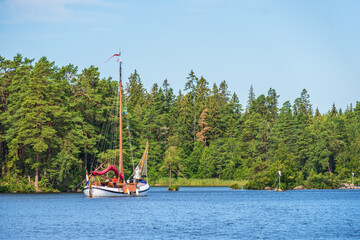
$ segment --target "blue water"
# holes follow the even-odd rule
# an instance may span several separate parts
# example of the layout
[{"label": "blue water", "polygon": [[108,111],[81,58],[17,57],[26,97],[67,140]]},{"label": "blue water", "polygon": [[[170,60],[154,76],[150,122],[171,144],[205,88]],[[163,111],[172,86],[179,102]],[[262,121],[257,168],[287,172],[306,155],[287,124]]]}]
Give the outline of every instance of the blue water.
[{"label": "blue water", "polygon": [[0,239],[339,239],[360,238],[360,190],[304,190],[280,192],[236,190],[230,190],[226,188],[198,188],[182,187],[179,192],[167,192],[165,188],[151,188],[146,197],[116,198],[86,198],[82,193],[40,194],[0,194]]}]

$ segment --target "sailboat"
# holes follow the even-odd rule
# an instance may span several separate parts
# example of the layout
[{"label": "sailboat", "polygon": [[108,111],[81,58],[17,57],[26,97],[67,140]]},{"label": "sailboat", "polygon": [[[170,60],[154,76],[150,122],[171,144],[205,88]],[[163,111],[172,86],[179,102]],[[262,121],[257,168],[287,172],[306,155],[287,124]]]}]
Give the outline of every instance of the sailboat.
[{"label": "sailboat", "polygon": [[[120,130],[119,139],[119,170],[113,165],[109,165],[105,170],[101,171],[93,171],[90,176],[86,172],[86,185],[83,190],[83,193],[88,197],[114,197],[137,196],[145,195],[150,188],[149,183],[141,177],[147,174],[147,165],[148,149],[149,145],[146,142],[146,147],[143,156],[136,167],[133,169],[133,173],[130,178],[125,181],[124,173],[123,168],[123,158],[122,135],[122,114],[123,116],[122,107],[122,69],[121,67],[122,63],[120,59],[121,54],[120,52],[117,54],[115,54],[109,58],[106,62],[110,60],[111,58],[116,56],[120,58],[118,59],[119,65],[119,132]],[[110,171],[114,172],[115,176],[114,178],[109,178],[104,175]],[[99,180],[95,181],[94,182],[95,176],[102,177],[104,181]]]}]

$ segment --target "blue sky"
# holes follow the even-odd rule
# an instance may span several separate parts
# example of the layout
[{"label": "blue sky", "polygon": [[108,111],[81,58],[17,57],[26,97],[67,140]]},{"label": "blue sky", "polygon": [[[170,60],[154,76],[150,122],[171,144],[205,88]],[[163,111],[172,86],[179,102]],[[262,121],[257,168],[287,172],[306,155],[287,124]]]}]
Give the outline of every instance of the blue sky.
[{"label": "blue sky", "polygon": [[253,85],[256,96],[267,93],[269,88],[274,88],[280,96],[279,107],[288,99],[292,104],[300,94],[303,88],[307,88],[314,110],[317,106],[322,113],[328,111],[334,103],[344,109],[350,104],[360,100],[360,1],[291,0],[276,1],[264,0],[156,0],[152,1],[86,0],[0,0],[0,55],[11,60],[19,52],[25,57],[38,59],[43,55],[60,67],[71,63],[82,69],[91,65],[98,66],[102,77],[111,76],[116,79],[118,75],[116,61],[105,63],[106,59],[121,47],[124,65],[123,75],[127,78],[134,69],[138,70],[145,87],[148,91],[154,83],[161,84],[166,78],[176,93],[184,88],[187,76],[192,68],[198,77],[203,76],[212,85],[226,79],[230,90],[238,95],[242,105],[246,106],[250,86]]}]

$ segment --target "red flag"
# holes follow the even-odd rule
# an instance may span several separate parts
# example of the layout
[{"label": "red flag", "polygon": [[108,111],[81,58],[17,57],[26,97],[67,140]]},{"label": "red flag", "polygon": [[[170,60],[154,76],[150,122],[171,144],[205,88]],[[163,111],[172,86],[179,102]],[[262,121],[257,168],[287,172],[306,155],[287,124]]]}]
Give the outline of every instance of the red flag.
[{"label": "red flag", "polygon": [[109,58],[105,63],[115,56],[119,56],[119,59],[116,61],[120,61],[120,54],[115,54]]}]

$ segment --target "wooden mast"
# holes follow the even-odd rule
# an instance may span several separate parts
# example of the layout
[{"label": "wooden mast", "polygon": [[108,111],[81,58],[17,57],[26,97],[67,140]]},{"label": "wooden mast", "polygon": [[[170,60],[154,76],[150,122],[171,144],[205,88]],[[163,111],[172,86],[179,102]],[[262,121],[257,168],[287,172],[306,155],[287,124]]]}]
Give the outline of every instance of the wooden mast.
[{"label": "wooden mast", "polygon": [[125,181],[125,179],[123,173],[123,158],[122,139],[122,69],[121,67],[122,63],[120,57],[121,57],[121,53],[119,50],[119,60],[120,58],[119,65],[119,136],[120,140],[119,143],[119,163],[120,173],[123,177],[123,181]]}]

